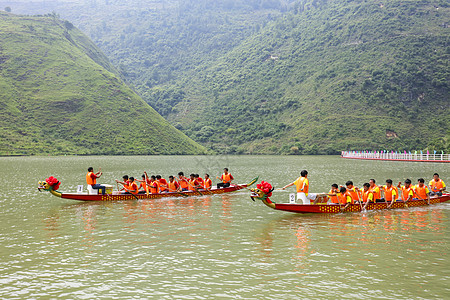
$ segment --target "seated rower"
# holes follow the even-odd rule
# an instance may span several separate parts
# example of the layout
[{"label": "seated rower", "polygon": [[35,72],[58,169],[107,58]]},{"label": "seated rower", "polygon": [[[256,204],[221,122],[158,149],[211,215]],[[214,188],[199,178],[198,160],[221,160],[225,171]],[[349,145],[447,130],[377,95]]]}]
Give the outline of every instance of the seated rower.
[{"label": "seated rower", "polygon": [[428,188],[424,183],[424,179],[423,178],[419,178],[418,180],[418,184],[413,188],[414,193],[420,200],[424,200],[426,199],[428,204],[430,204],[430,192]]},{"label": "seated rower", "polygon": [[348,191],[352,198],[353,202],[357,202],[356,201],[360,202],[360,192],[359,188],[354,186],[352,181],[347,181],[346,184],[347,191]]},{"label": "seated rower", "polygon": [[140,177],[142,177],[142,180],[135,179],[135,181],[140,183],[139,187],[138,188],[140,192],[142,191],[146,192],[148,188],[146,179],[146,175],[144,174]]},{"label": "seated rower", "polygon": [[197,190],[202,188],[198,182],[195,178],[195,174],[190,174],[190,178],[188,182],[189,185],[188,188],[189,191],[197,191]]},{"label": "seated rower", "polygon": [[203,188],[206,190],[211,190],[212,186],[212,180],[210,178],[209,174],[205,174],[205,176]]},{"label": "seated rower", "polygon": [[352,198],[350,194],[347,190],[346,187],[341,187],[338,194],[337,195],[338,200],[341,205],[346,205],[343,207],[341,207],[341,211],[345,211],[345,210],[349,205],[354,203]]},{"label": "seated rower", "polygon": [[362,197],[362,202],[365,203],[364,207],[362,208],[366,209],[367,205],[370,203],[374,203],[374,197],[373,192],[370,188],[370,184],[369,183],[365,183],[363,184]]},{"label": "seated rower", "polygon": [[446,190],[446,186],[443,180],[439,178],[439,174],[438,173],[434,173],[433,178],[429,183],[430,188],[432,193],[435,194],[439,195],[437,196],[442,196],[442,193]]},{"label": "seated rower", "polygon": [[181,190],[181,188],[179,184],[175,179],[174,176],[170,175],[169,177],[169,181],[167,185],[167,191],[170,192],[180,192]]},{"label": "seated rower", "polygon": [[369,182],[371,191],[373,192],[374,202],[383,202],[385,201],[381,200],[381,193],[380,189],[376,184],[376,183],[375,179],[370,179]]},{"label": "seated rower", "polygon": [[119,191],[125,191],[125,188],[129,188],[129,179],[128,175],[124,175],[122,178],[123,181],[122,182],[118,180],[116,180],[116,182],[121,184],[124,186],[120,189],[117,190]]},{"label": "seated rower", "polygon": [[333,184],[332,183],[331,188],[328,194],[329,195],[327,195],[332,204],[339,204],[338,198],[337,195],[339,192],[339,188],[337,184]]},{"label": "seated rower", "polygon": [[232,180],[234,180],[234,177],[229,172],[228,168],[224,168],[224,172],[221,176],[220,178],[222,181],[222,182],[217,184],[217,188],[222,188],[229,187],[231,184]]},{"label": "seated rower", "polygon": [[198,183],[201,187],[202,189],[204,185],[204,180],[198,175],[200,174],[195,174],[195,181],[196,179]]},{"label": "seated rower", "polygon": [[387,179],[386,181],[386,185],[381,186],[381,188],[384,194],[384,199],[386,203],[388,208],[392,205],[392,203],[396,201],[398,198],[398,191],[396,187],[391,184],[393,183],[391,179]]},{"label": "seated rower", "polygon": [[[400,181],[397,186],[397,187],[401,189],[401,199],[405,204],[413,198],[413,188],[411,185],[411,181],[410,179],[406,179],[403,186]],[[392,206],[392,203],[391,204]]]},{"label": "seated rower", "polygon": [[189,180],[185,177],[183,172],[179,172],[178,175],[178,182],[181,188],[181,191],[187,191],[189,186],[188,181]]},{"label": "seated rower", "polygon": [[150,183],[148,184],[150,189],[150,193],[152,194],[156,194],[160,193],[160,186],[158,181],[157,180],[155,175],[152,175],[150,178]]},{"label": "seated rower", "polygon": [[166,179],[162,178],[161,175],[156,175],[156,180],[158,181],[160,188],[160,192],[165,192],[167,189],[167,183]]},{"label": "seated rower", "polygon": [[127,182],[123,182],[116,180],[116,182],[121,184],[124,186],[125,194],[138,194],[138,187],[134,179],[134,177],[129,177],[129,181]]}]

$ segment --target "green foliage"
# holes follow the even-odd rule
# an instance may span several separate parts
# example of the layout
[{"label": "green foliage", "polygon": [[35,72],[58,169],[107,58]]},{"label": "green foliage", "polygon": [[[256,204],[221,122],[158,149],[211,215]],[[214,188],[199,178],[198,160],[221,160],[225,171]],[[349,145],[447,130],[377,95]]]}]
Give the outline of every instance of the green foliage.
[{"label": "green foliage", "polygon": [[38,17],[22,17],[0,12],[0,102],[0,155],[35,154],[193,154],[205,153],[205,149],[194,142],[178,131],[160,116],[128,87],[120,79],[106,57],[78,30],[69,22],[59,20],[56,14]]},{"label": "green foliage", "polygon": [[414,0],[396,0],[380,2],[367,0],[307,0],[291,1],[231,0],[225,1],[203,0],[167,0],[161,4],[153,3],[145,8],[135,0],[110,1],[106,7],[97,2],[97,9],[89,9],[82,4],[56,7],[63,16],[90,34],[141,96],[176,127],[195,140],[219,153],[336,154],[341,150],[382,149],[423,149],[427,147],[445,147],[445,134],[449,129],[449,38],[448,23],[450,8],[448,1]]}]

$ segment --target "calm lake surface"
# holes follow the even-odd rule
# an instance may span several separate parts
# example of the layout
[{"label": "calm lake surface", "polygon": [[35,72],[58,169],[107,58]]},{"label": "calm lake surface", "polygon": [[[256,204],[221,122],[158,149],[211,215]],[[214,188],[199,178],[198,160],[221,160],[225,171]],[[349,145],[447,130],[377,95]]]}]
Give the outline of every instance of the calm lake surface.
[{"label": "calm lake surface", "polygon": [[[296,179],[301,169],[309,170],[310,192],[328,191],[332,183],[344,184],[349,179],[359,186],[373,177],[380,183],[389,177],[396,182],[409,178],[415,183],[420,176],[429,181],[435,171],[450,185],[450,166],[446,164],[346,160],[333,156],[138,156],[134,157],[32,157],[0,158],[2,189],[0,200],[0,299],[83,299],[142,298],[165,299],[334,299],[338,298],[379,299],[450,299],[450,264],[449,255],[450,225],[450,202],[426,207],[362,213],[344,213],[333,215],[302,215],[271,210],[260,202],[251,201],[248,191],[201,197],[102,203],[87,203],[62,199],[37,191],[37,182],[53,175],[61,181],[60,191],[75,192],[78,184],[85,184],[85,175],[90,165],[97,171],[100,166],[104,173],[99,183],[111,184],[125,174],[139,178],[145,169],[149,174],[174,175],[181,170],[188,174],[209,172],[212,178],[219,176],[223,167],[228,167],[238,183],[245,183],[257,176],[278,188]],[[276,202],[288,202],[289,191],[276,191],[271,199]]]}]

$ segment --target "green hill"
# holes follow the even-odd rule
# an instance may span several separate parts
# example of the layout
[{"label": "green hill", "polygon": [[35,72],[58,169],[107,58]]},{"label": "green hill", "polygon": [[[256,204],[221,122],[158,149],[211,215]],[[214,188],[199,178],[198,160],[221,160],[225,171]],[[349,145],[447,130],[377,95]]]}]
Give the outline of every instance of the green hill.
[{"label": "green hill", "polygon": [[31,154],[195,154],[205,153],[205,149],[184,135],[167,122],[127,86],[122,81],[106,57],[94,46],[90,40],[69,22],[60,20],[55,14],[46,16],[34,17],[21,16],[0,12],[0,155]]},{"label": "green hill", "polygon": [[266,153],[289,154],[336,153],[341,150],[360,149],[442,149],[450,152],[449,97],[449,25],[450,9],[448,1],[412,0],[373,1],[369,0],[226,0],[173,0],[144,2],[137,0],[110,0],[78,3],[60,1],[37,3],[26,13],[39,12],[38,7],[55,10],[88,33],[143,98],[164,117],[190,137],[220,153]]}]

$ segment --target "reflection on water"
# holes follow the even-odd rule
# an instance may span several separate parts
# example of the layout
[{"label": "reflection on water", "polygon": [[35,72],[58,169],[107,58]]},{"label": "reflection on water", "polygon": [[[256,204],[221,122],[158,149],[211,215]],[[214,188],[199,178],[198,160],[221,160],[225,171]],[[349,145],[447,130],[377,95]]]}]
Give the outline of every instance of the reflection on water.
[{"label": "reflection on water", "polygon": [[[178,298],[295,299],[303,298],[322,299],[349,298],[372,299],[445,299],[449,292],[446,282],[450,279],[448,257],[450,204],[362,213],[345,213],[329,215],[299,215],[271,210],[259,202],[251,202],[247,190],[225,195],[100,203],[85,203],[64,200],[36,191],[36,182],[52,174],[61,180],[63,190],[74,190],[83,177],[86,165],[101,165],[106,171],[104,181],[120,177],[125,170],[130,174],[140,174],[144,165],[158,173],[175,173],[182,164],[186,170],[195,171],[197,166],[212,166],[216,162],[210,158],[201,164],[202,157],[136,157],[127,159],[126,165],[121,157],[69,157],[65,158],[46,158],[0,159],[0,168],[15,171],[1,178],[6,185],[17,185],[18,191],[6,190],[0,201],[2,219],[0,223],[0,298],[68,298],[72,299],[99,298]],[[241,183],[258,175],[278,186],[290,182],[301,166],[311,171],[314,189],[325,190],[331,182],[343,181],[343,174],[352,174],[354,182],[364,182],[367,177],[386,178],[394,170],[394,176],[418,178],[438,171],[444,179],[450,177],[449,171],[436,165],[415,164],[355,163],[335,157],[234,157],[226,162]],[[278,201],[288,194],[274,193],[274,200]]]}]

